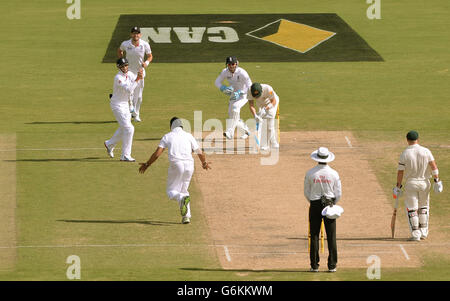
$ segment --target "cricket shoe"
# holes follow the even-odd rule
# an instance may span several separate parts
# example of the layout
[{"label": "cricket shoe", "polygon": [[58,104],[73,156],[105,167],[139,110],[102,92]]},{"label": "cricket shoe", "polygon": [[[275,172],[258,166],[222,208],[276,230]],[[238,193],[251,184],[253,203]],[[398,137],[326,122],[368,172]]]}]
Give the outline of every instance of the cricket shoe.
[{"label": "cricket shoe", "polygon": [[241,137],[240,135],[240,139],[243,139],[244,140],[248,138],[250,134],[249,132],[245,132]]},{"label": "cricket shoe", "polygon": [[408,241],[420,241],[420,237],[416,237],[412,236],[413,237],[408,238]]},{"label": "cricket shoe", "polygon": [[180,212],[182,216],[185,216],[187,213],[188,208],[187,207],[190,202],[190,196],[185,196],[182,200],[180,206]]},{"label": "cricket shoe", "polygon": [[109,148],[105,140],[104,145],[107,151],[108,156],[111,158],[115,157],[114,156],[113,149],[113,147]]},{"label": "cricket shoe", "polygon": [[182,220],[182,224],[189,224],[190,222],[190,218],[186,217],[183,217]]},{"label": "cricket shoe", "polygon": [[142,121],[139,116],[140,115],[136,115],[134,118],[135,121],[137,122],[141,122]]},{"label": "cricket shoe", "polygon": [[120,158],[120,161],[129,162],[134,162],[137,161],[133,158],[128,156],[123,156],[123,154]]},{"label": "cricket shoe", "polygon": [[262,152],[263,151],[268,151],[269,149],[269,147],[268,146],[264,146],[260,148]]},{"label": "cricket shoe", "polygon": [[335,268],[331,269],[329,269],[328,272],[333,273],[337,272],[337,269]]},{"label": "cricket shoe", "polygon": [[318,269],[310,268],[309,272],[314,272],[315,273],[319,272],[319,269],[317,268]]},{"label": "cricket shoe", "polygon": [[223,136],[230,140],[234,138],[232,137],[227,131],[223,133]]}]

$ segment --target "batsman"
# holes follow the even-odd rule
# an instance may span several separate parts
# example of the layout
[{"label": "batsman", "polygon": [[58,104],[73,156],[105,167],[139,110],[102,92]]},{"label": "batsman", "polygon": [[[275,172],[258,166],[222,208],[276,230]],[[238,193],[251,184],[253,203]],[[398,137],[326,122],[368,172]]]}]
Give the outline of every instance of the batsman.
[{"label": "batsman", "polygon": [[[280,101],[278,96],[270,85],[257,83],[253,83],[250,88],[248,99],[250,110],[256,121],[258,133],[257,135],[261,150],[265,151],[270,148],[277,149],[279,148],[279,103]],[[256,112],[255,103],[259,108],[259,112]],[[275,119],[277,123],[275,126]]]},{"label": "batsman", "polygon": [[398,198],[402,195],[403,179],[405,179],[404,191],[405,193],[405,204],[411,235],[410,240],[415,241],[419,241],[428,237],[428,227],[430,206],[429,203],[429,195],[431,188],[429,178],[432,177],[434,181],[433,189],[435,193],[439,193],[443,191],[443,184],[439,177],[439,173],[437,165],[431,151],[423,146],[419,145],[419,134],[415,131],[409,131],[406,136],[408,147],[404,150],[400,156],[397,171],[397,181],[396,185],[393,189],[393,196],[396,202],[391,224],[392,234],[394,238],[396,209],[398,205]]}]

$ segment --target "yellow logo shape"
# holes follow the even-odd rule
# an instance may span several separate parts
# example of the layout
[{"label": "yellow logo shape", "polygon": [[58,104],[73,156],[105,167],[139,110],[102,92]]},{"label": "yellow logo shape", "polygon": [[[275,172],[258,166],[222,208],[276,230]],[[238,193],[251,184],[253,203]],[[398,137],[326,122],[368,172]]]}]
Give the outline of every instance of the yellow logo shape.
[{"label": "yellow logo shape", "polygon": [[[273,43],[279,46],[303,53],[305,53],[334,36],[336,33],[320,29],[303,24],[294,22],[285,19],[281,19],[268,24],[251,32],[247,33],[247,35]],[[278,22],[280,23],[277,32],[263,37],[259,37],[251,34]]]}]

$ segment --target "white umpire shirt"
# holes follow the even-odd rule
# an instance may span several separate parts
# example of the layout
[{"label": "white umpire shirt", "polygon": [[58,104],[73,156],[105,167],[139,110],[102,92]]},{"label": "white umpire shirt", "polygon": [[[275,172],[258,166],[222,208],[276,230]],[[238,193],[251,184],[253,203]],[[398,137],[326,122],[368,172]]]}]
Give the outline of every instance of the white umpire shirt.
[{"label": "white umpire shirt", "polygon": [[[129,70],[137,74],[142,67],[144,60],[144,55],[146,54],[148,55],[152,53],[151,48],[149,43],[141,39],[139,41],[137,46],[133,46],[132,39],[130,39],[123,42],[120,46],[121,50],[126,52],[126,57],[129,63]],[[143,77],[145,77],[145,68]]]},{"label": "white umpire shirt", "polygon": [[120,69],[114,79],[113,91],[113,95],[111,98],[111,104],[128,104],[128,99],[129,101],[131,95],[136,87],[137,83],[135,80],[137,76],[133,73],[129,71],[127,73],[123,73]]},{"label": "white umpire shirt", "polygon": [[257,105],[261,108],[265,107],[271,103],[271,99],[275,98],[278,106],[278,104],[279,98],[271,86],[266,84],[261,84],[262,90],[262,92],[260,96],[256,98],[251,95],[251,93],[248,93],[248,100],[254,100]]},{"label": "white umpire shirt", "polygon": [[404,178],[406,181],[411,180],[425,180],[431,177],[431,169],[428,163],[435,160],[430,150],[417,144],[415,144],[407,147],[400,156],[399,161],[398,170],[404,170]]},{"label": "white umpire shirt", "polygon": [[240,90],[247,95],[248,90],[252,84],[252,82],[247,72],[243,68],[237,67],[234,73],[230,72],[228,68],[223,69],[215,81],[215,86],[220,89],[222,82],[226,79],[231,86],[233,87],[234,91]]},{"label": "white umpire shirt", "polygon": [[304,195],[308,201],[312,201],[319,200],[321,196],[325,196],[328,198],[336,198],[335,202],[338,202],[342,195],[341,188],[341,183],[338,172],[331,168],[329,165],[319,164],[308,171],[306,174],[304,182]]},{"label": "white umpire shirt", "polygon": [[176,127],[170,132],[163,136],[159,144],[159,147],[168,149],[168,158],[170,162],[176,162],[181,160],[194,161],[192,156],[192,152],[198,153],[200,149],[199,145],[195,139],[190,133],[186,132],[180,127]]}]

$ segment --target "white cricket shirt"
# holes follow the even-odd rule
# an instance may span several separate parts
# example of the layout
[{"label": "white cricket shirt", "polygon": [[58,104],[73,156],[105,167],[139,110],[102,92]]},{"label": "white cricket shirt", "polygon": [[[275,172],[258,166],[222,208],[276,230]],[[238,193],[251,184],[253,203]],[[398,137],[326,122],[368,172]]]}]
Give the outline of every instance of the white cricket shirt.
[{"label": "white cricket shirt", "polygon": [[398,170],[404,170],[404,178],[406,181],[411,180],[425,180],[431,177],[431,169],[428,163],[435,160],[430,150],[417,144],[415,144],[407,147],[400,156],[398,166]]},{"label": "white cricket shirt", "polygon": [[223,69],[215,81],[215,87],[220,88],[224,80],[227,80],[230,86],[232,86],[235,92],[240,90],[247,95],[248,90],[252,84],[251,80],[247,72],[243,68],[237,67],[234,73],[231,73],[228,68]]},{"label": "white cricket shirt", "polygon": [[[126,52],[126,57],[129,63],[129,70],[137,74],[140,69],[143,68],[142,66],[144,59],[145,54],[151,54],[151,49],[149,43],[141,39],[139,41],[138,45],[134,46],[131,39],[122,42],[120,46],[121,50]],[[144,71],[145,74],[145,68]]]},{"label": "white cricket shirt", "polygon": [[262,90],[262,92],[260,96],[256,98],[251,95],[251,91],[249,89],[248,94],[248,100],[254,100],[257,105],[261,108],[266,107],[270,102],[271,104],[271,99],[275,98],[278,106],[278,104],[279,98],[271,86],[266,84],[261,84]]},{"label": "white cricket shirt", "polygon": [[120,69],[114,79],[113,91],[113,95],[111,98],[111,102],[116,104],[123,103],[128,103],[130,96],[133,92],[136,87],[137,83],[135,80],[137,76],[133,73],[129,71],[127,73],[123,73]]},{"label": "white cricket shirt", "polygon": [[325,196],[328,198],[336,198],[337,203],[341,197],[342,193],[341,188],[341,183],[338,172],[331,168],[329,165],[319,164],[308,171],[305,176],[304,183],[304,194],[305,198],[309,201],[313,200],[317,200],[321,198],[321,196]]},{"label": "white cricket shirt", "polygon": [[197,142],[193,136],[189,133],[185,132],[181,127],[176,127],[170,132],[163,136],[159,144],[159,148],[160,147],[168,149],[168,157],[170,162],[173,162],[181,160],[186,160],[193,161],[192,152],[196,152],[200,150],[199,146]]}]

